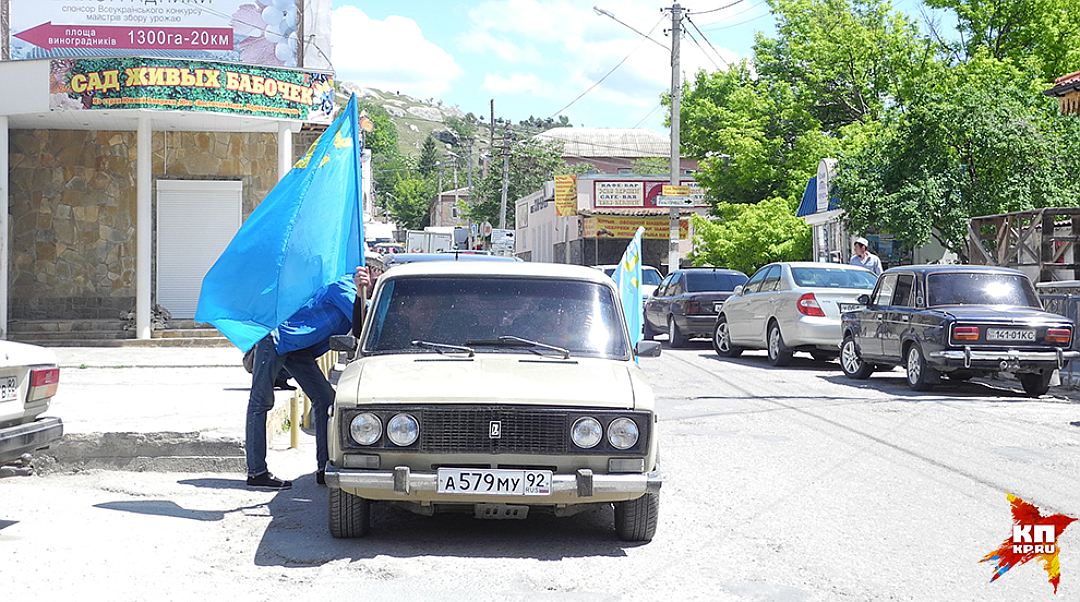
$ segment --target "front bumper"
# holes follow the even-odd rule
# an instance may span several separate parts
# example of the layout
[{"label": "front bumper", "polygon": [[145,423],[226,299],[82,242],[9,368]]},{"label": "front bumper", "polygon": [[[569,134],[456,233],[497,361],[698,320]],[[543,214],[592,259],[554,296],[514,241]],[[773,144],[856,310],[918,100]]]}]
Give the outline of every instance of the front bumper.
[{"label": "front bumper", "polygon": [[34,422],[8,427],[0,428],[0,463],[17,459],[22,455],[44,448],[59,440],[63,434],[63,426],[60,418],[52,417],[38,418]]},{"label": "front bumper", "polygon": [[928,354],[933,363],[940,362],[951,367],[977,368],[1012,371],[1018,371],[1044,369],[1061,369],[1072,359],[1080,356],[1079,351],[1066,351],[1060,348],[1052,351],[1031,351],[1011,349],[1005,350],[976,350],[966,346],[963,350],[951,350],[935,351]]},{"label": "front bumper", "polygon": [[658,469],[645,473],[597,474],[587,469],[580,469],[573,474],[557,473],[552,476],[552,493],[546,496],[482,495],[470,495],[437,493],[437,474],[433,472],[415,472],[404,466],[397,467],[392,471],[378,471],[346,469],[328,465],[325,472],[327,487],[338,488],[370,500],[427,503],[493,503],[539,505],[568,505],[624,501],[636,499],[647,493],[657,493],[662,485],[662,477]]}]

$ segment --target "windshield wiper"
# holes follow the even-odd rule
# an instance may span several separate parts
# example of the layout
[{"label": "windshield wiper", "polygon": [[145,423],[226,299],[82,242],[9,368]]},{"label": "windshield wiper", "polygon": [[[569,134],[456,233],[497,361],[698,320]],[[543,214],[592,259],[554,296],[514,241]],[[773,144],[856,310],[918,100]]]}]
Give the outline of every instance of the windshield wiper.
[{"label": "windshield wiper", "polygon": [[563,348],[524,338],[508,335],[504,335],[493,339],[469,340],[465,343],[469,345],[494,346],[521,347],[544,349],[556,352],[562,355],[564,359],[570,359],[570,353],[568,349]]},{"label": "windshield wiper", "polygon": [[421,340],[412,340],[411,345],[416,347],[435,350],[440,354],[448,352],[457,352],[466,353],[470,357],[475,356],[475,350],[470,347],[446,344]]}]

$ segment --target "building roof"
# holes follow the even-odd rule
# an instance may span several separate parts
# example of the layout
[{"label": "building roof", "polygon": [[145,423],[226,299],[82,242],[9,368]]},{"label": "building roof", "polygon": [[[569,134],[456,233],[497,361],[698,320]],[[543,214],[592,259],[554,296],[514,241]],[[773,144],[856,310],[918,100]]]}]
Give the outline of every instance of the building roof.
[{"label": "building roof", "polygon": [[[817,176],[810,178],[804,191],[796,216],[800,218],[818,213],[817,200]],[[839,208],[839,199],[836,197],[830,197],[827,210],[831,211]]]},{"label": "building roof", "polygon": [[561,127],[551,129],[536,135],[538,139],[563,143],[563,156],[632,158],[653,157],[667,157],[670,153],[670,142],[667,137],[657,132],[646,129]]}]

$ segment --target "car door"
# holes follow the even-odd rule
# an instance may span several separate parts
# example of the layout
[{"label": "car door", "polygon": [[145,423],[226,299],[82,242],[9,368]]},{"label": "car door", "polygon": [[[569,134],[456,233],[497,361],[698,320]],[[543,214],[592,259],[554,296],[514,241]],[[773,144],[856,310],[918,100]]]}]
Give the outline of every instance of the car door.
[{"label": "car door", "polygon": [[729,335],[733,341],[745,341],[751,330],[749,323],[749,313],[748,309],[754,293],[760,286],[768,270],[766,266],[756,271],[744,285],[740,293],[731,297],[724,303],[723,309],[728,325]]},{"label": "car door", "polygon": [[910,327],[915,297],[915,277],[913,273],[899,272],[896,276],[896,282],[891,301],[885,311],[882,341],[882,352],[885,357],[900,359],[902,355],[902,339]]},{"label": "car door", "polygon": [[883,357],[883,341],[886,313],[891,302],[896,283],[896,274],[884,274],[879,280],[865,312],[863,312],[861,328],[857,336],[861,355],[865,357]]},{"label": "car door", "polygon": [[678,306],[685,292],[685,286],[686,278],[684,272],[677,272],[668,287],[664,300],[664,304],[662,308],[663,313],[660,319],[662,320],[664,332],[667,332],[667,321],[669,315],[676,314],[681,314],[682,312]]},{"label": "car door", "polygon": [[752,328],[750,335],[753,340],[761,345],[765,345],[767,333],[767,325],[770,318],[774,315],[777,299],[777,291],[780,285],[782,269],[780,265],[771,265],[766,273],[759,290],[754,295],[752,306],[750,321]]},{"label": "car door", "polygon": [[675,274],[669,274],[662,280],[660,284],[646,303],[645,310],[645,318],[651,328],[655,331],[660,331],[667,326],[663,323],[664,318],[660,317],[661,313],[660,309],[663,305],[662,300],[665,296],[669,284],[673,278]]}]

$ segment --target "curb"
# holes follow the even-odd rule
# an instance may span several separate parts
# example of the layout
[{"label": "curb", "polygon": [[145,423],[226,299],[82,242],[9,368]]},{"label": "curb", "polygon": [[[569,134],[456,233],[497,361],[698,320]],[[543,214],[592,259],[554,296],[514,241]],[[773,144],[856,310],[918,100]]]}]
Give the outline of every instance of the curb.
[{"label": "curb", "polygon": [[233,437],[209,437],[197,432],[171,432],[137,433],[114,432],[68,434],[48,449],[37,453],[33,462],[35,472],[42,474],[97,469],[134,471],[177,472],[245,472],[246,464],[243,440]]}]

